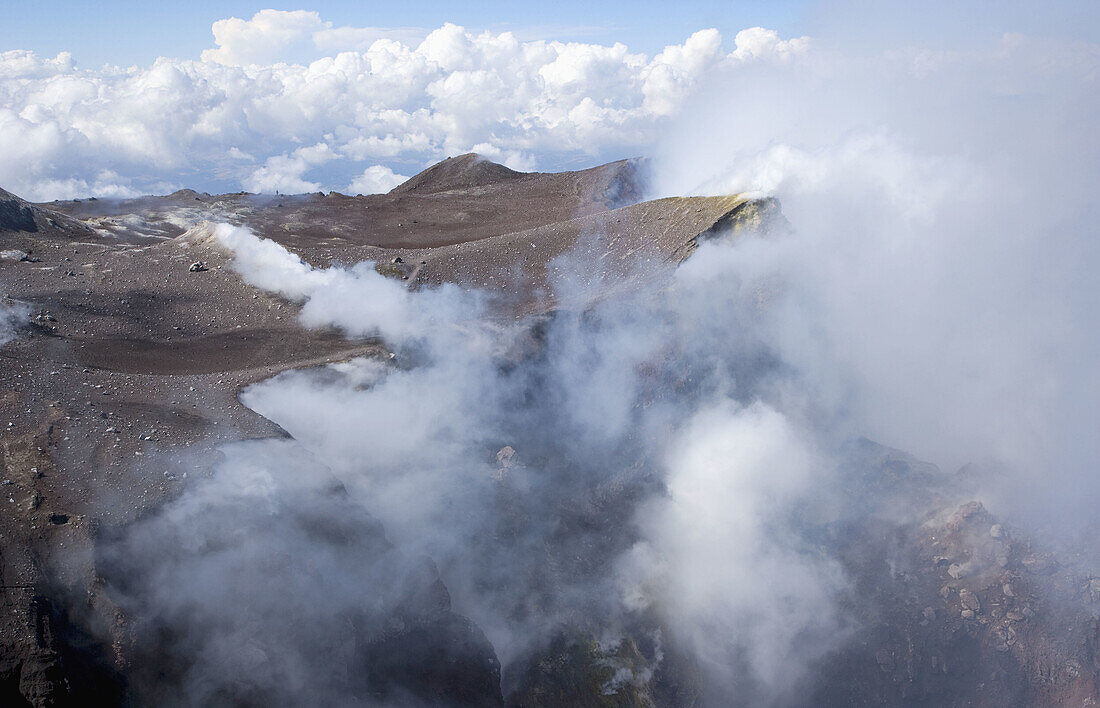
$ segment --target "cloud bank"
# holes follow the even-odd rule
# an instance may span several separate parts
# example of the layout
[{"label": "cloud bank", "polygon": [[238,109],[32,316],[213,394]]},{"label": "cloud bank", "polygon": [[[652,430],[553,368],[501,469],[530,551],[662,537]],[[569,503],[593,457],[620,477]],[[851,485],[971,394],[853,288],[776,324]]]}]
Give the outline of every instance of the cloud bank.
[{"label": "cloud bank", "polygon": [[703,30],[651,57],[630,51],[627,46],[518,40],[513,34],[473,33],[450,23],[419,36],[415,32],[333,27],[313,12],[264,10],[247,20],[234,17],[214,23],[215,46],[196,60],[160,57],[149,67],[80,68],[68,52],[49,59],[21,49],[0,53],[0,151],[8,157],[0,168],[0,185],[29,199],[42,200],[80,196],[123,197],[143,193],[164,193],[182,186],[215,191],[297,192],[323,190],[375,191],[448,155],[479,151],[516,169],[551,168],[583,156],[586,161],[634,156],[652,139],[655,126],[675,112],[704,75],[717,66],[788,60],[808,50],[806,38],[785,40],[760,27],[739,32],[728,49],[716,29]]}]

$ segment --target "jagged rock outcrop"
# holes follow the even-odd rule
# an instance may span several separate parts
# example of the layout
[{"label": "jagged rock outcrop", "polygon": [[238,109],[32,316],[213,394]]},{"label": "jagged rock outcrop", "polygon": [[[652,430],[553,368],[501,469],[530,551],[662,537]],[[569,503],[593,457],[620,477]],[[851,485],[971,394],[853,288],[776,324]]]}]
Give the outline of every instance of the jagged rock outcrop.
[{"label": "jagged rock outcrop", "polygon": [[[851,520],[830,530],[837,552],[855,586],[847,606],[854,636],[819,666],[806,705],[1086,705],[1100,694],[1097,606],[1087,591],[1092,580],[1059,569],[1055,561],[1022,533],[997,520],[977,500],[959,504],[949,500],[967,492],[951,477],[924,463],[863,441],[861,458],[880,460],[850,480],[861,495],[869,476],[876,477],[879,488],[873,495],[887,500],[885,505],[870,509],[867,518]],[[907,512],[896,504],[904,499],[911,501]]]},{"label": "jagged rock outcrop", "polygon": [[[41,206],[31,204],[7,191],[0,189],[0,234],[7,232],[13,235],[24,234],[35,234],[41,231],[56,233],[67,232],[74,236],[94,236],[94,232],[82,223],[68,216]],[[0,246],[6,246],[9,241],[0,242]]]},{"label": "jagged rock outcrop", "polygon": [[0,190],[0,230],[13,231],[25,231],[34,232],[38,229],[31,207],[21,200],[6,191]]}]

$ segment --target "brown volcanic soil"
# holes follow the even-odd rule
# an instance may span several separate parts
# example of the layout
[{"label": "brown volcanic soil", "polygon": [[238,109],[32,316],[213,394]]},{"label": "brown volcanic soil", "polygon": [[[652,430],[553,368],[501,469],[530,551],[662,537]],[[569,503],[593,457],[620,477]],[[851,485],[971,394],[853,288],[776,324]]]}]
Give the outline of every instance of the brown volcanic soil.
[{"label": "brown volcanic soil", "polygon": [[[238,223],[277,241],[317,266],[373,260],[382,274],[407,280],[410,288],[454,282],[494,292],[501,317],[558,307],[547,291],[564,255],[580,258],[592,291],[634,286],[646,269],[680,262],[717,231],[783,223],[776,204],[737,196],[640,201],[639,162],[624,161],[577,172],[525,175],[467,154],[435,165],[386,195],[207,195],[185,190],[166,196],[121,201],[83,200],[34,206],[0,190],[0,283],[7,302],[25,306],[29,321],[0,352],[0,518],[0,705],[118,703],[127,666],[126,622],[102,590],[92,559],[96,537],[150,512],[213,462],[222,442],[283,434],[277,426],[238,404],[240,387],[288,369],[359,356],[386,356],[384,344],[298,326],[298,306],[248,286],[227,265],[227,254],[208,240],[183,235],[204,220]],[[850,610],[860,629],[846,649],[827,658],[807,705],[850,704],[932,705],[1093,704],[1100,696],[1100,578],[1061,566],[1018,531],[1001,526],[981,508],[944,495],[942,475],[911,459],[872,445],[848,493],[868,496],[867,517],[834,529],[836,551],[856,586],[857,601]],[[607,670],[584,639],[548,649],[528,684],[511,699],[517,706],[567,702],[576,678]],[[651,693],[615,697],[639,705],[689,703],[696,700],[689,667],[677,676],[656,679]],[[81,628],[115,638],[112,646],[100,645]],[[663,672],[680,671],[671,648]],[[893,504],[879,519],[870,502]],[[190,272],[194,261],[205,261],[208,271]],[[911,520],[895,522],[897,508]]]},{"label": "brown volcanic soil", "polygon": [[[100,530],[133,521],[176,493],[188,475],[200,473],[216,456],[215,446],[228,441],[282,434],[278,427],[237,403],[240,388],[286,369],[386,351],[378,341],[348,339],[334,332],[305,330],[296,323],[298,307],[247,285],[227,266],[227,253],[208,242],[179,236],[202,220],[223,220],[247,226],[293,250],[315,265],[377,260],[385,274],[410,280],[410,287],[447,281],[510,288],[503,303],[526,310],[551,306],[542,297],[549,260],[565,252],[584,234],[603,232],[616,257],[606,263],[610,273],[644,250],[649,258],[679,259],[692,251],[694,239],[748,206],[738,197],[659,200],[639,205],[638,165],[628,160],[578,172],[524,175],[468,154],[439,163],[386,195],[210,196],[184,190],[171,195],[122,201],[81,200],[33,206],[3,191],[0,199],[0,282],[8,299],[27,308],[31,321],[0,350],[0,421],[3,431],[0,471],[7,513],[0,516],[0,598],[0,702],[25,700],[37,705],[118,691],[101,660],[122,650],[92,647],[82,653],[72,648],[86,641],[49,597],[80,597],[93,622],[118,614],[98,588],[90,552]],[[201,259],[209,270],[191,273],[188,266]]]},{"label": "brown volcanic soil", "polygon": [[622,161],[581,171],[558,173],[517,173],[471,154],[448,159],[417,175],[387,194],[352,197],[333,192],[286,196],[231,194],[214,196],[182,190],[171,195],[119,201],[85,200],[52,203],[48,206],[117,236],[132,238],[141,234],[172,237],[182,234],[189,225],[206,217],[246,224],[260,234],[297,250],[309,250],[319,255],[358,246],[383,248],[428,248],[463,243],[592,214],[638,201],[641,197],[638,180],[641,167],[634,161]]}]

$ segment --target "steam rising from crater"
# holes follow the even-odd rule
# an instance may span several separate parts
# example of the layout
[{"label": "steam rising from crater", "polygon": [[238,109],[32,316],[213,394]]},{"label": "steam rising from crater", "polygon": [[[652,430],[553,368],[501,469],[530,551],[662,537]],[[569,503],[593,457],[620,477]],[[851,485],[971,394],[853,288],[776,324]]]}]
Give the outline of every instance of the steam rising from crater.
[{"label": "steam rising from crater", "polygon": [[[1056,521],[1070,528],[1092,521],[1100,445],[1089,429],[1100,411],[1100,340],[1095,313],[1100,310],[1098,215],[1093,187],[1100,176],[1100,141],[1097,134],[1099,45],[1074,39],[1013,34],[937,50],[918,45],[888,44],[901,31],[882,27],[884,39],[828,45],[783,66],[757,66],[714,76],[659,144],[654,191],[675,194],[755,190],[778,197],[795,234],[759,246],[767,268],[785,283],[784,301],[760,332],[779,357],[803,373],[808,391],[840,428],[908,451],[953,470],[969,462],[990,463],[1000,471],[986,486],[986,501],[1044,524]],[[918,24],[903,32],[931,30]],[[989,27],[1003,19],[993,12]]]},{"label": "steam rising from crater", "polygon": [[[769,307],[756,281],[739,273],[739,246],[707,244],[680,270],[653,274],[652,289],[598,301],[571,299],[577,308],[506,325],[489,316],[481,295],[452,287],[412,292],[366,265],[314,270],[281,247],[237,227],[218,225],[214,235],[234,251],[234,266],[247,281],[302,301],[303,324],[336,326],[353,335],[381,336],[397,354],[393,361],[360,360],[276,376],[245,391],[242,402],[287,429],[295,441],[236,445],[211,482],[194,486],[138,534],[148,540],[125,554],[137,558],[156,552],[158,572],[126,588],[153,624],[184,622],[188,597],[206,618],[184,624],[226,628],[190,637],[208,653],[278,657],[298,668],[287,676],[309,676],[311,663],[332,655],[318,637],[342,637],[352,575],[315,565],[334,554],[329,536],[302,533],[301,516],[345,515],[350,505],[379,522],[400,558],[432,558],[454,607],[484,631],[502,664],[504,693],[520,684],[533,656],[560,637],[579,642],[596,626],[612,645],[624,638],[653,644],[642,665],[620,666],[610,689],[647,681],[661,666],[663,646],[705,660],[704,679],[715,702],[734,694],[779,700],[807,668],[842,636],[832,597],[846,585],[840,567],[816,550],[812,531],[787,529],[798,508],[826,503],[832,451],[800,411],[804,404],[752,332]],[[217,555],[163,550],[203,548],[205,529],[226,527],[226,498],[252,501],[268,521],[258,542],[231,532]],[[302,601],[310,603],[310,624],[331,628],[301,635],[292,623],[250,629],[237,605],[251,589],[269,598],[273,615]],[[214,663],[183,679],[195,697],[239,683],[240,662]],[[358,591],[405,586],[401,576],[376,572]],[[202,586],[162,594],[157,588],[175,585],[171,578],[203,577]],[[591,265],[567,256],[558,268],[573,277]],[[330,589],[336,601],[329,611],[313,607]],[[216,590],[225,585],[245,589],[240,597]],[[323,491],[336,484],[343,492],[330,499]]]},{"label": "steam rising from crater", "polygon": [[26,307],[20,303],[14,303],[10,304],[4,301],[2,288],[0,288],[0,346],[13,339],[16,335],[16,331],[19,326],[24,323],[29,313]]},{"label": "steam rising from crater", "polygon": [[[157,556],[156,572],[123,589],[137,607],[199,647],[199,656],[255,656],[262,678],[295,694],[351,701],[355,682],[331,679],[332,642],[349,641],[349,608],[380,618],[407,604],[409,559],[431,558],[450,594],[450,608],[480,626],[502,664],[504,693],[520,685],[531,658],[558,637],[652,638],[641,663],[617,665],[612,690],[647,681],[662,668],[666,650],[692,658],[705,702],[789,703],[820,659],[847,636],[842,602],[849,583],[821,533],[834,520],[873,513],[872,506],[838,493],[837,466],[846,442],[863,434],[928,457],[950,470],[968,461],[994,458],[1004,472],[985,493],[1009,512],[1048,521],[1056,507],[1068,524],[1083,522],[1100,454],[1092,429],[1100,401],[1096,218],[1097,150],[1096,47],[1007,38],[992,46],[941,54],[904,50],[852,57],[828,48],[788,62],[716,76],[662,143],[654,171],[660,193],[759,191],[779,197],[792,232],[703,244],[677,271],[652,273],[652,288],[599,300],[569,291],[569,277],[551,285],[570,307],[543,318],[501,323],[479,294],[450,286],[413,292],[367,265],[319,270],[239,227],[219,225],[215,232],[247,282],[303,303],[302,324],[382,338],[395,353],[393,361],[360,360],[280,375],[245,391],[242,402],[281,425],[294,439],[232,447],[214,482],[194,486],[146,526],[150,542],[132,547],[135,559]],[[252,667],[204,659],[181,679],[191,696],[213,696]],[[303,532],[301,518],[363,517],[350,536]],[[274,597],[266,610],[277,619],[306,602],[305,626],[239,610],[238,604],[260,594]],[[239,498],[254,524],[257,542],[225,520],[225,501]],[[357,550],[371,519],[379,521],[393,550]],[[574,276],[597,265],[570,255],[558,270]],[[340,564],[369,558],[370,574]],[[215,544],[206,530],[220,523],[228,530]],[[376,592],[382,600],[368,612],[359,605]]]}]

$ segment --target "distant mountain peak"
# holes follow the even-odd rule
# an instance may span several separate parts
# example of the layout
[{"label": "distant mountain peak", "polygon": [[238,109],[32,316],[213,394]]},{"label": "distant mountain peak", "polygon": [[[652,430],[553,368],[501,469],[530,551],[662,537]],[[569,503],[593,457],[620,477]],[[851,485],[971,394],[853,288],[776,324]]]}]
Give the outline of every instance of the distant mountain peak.
[{"label": "distant mountain peak", "polygon": [[475,153],[469,153],[448,158],[428,168],[391,190],[390,194],[429,194],[490,185],[522,178],[528,173],[518,172],[500,164],[491,161]]}]

